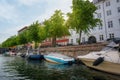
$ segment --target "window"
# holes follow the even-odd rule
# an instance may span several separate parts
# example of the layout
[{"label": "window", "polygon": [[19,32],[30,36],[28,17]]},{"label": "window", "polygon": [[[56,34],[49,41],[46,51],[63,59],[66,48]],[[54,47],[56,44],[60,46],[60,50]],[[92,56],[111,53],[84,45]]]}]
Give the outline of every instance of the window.
[{"label": "window", "polygon": [[120,0],[116,0],[116,2],[120,2]]},{"label": "window", "polygon": [[73,31],[71,30],[70,34],[71,32],[71,35],[73,35]]},{"label": "window", "polygon": [[102,35],[99,36],[100,41],[104,40],[104,36]]},{"label": "window", "polygon": [[119,20],[119,26],[120,24],[120,18]]},{"label": "window", "polygon": [[118,13],[120,13],[120,7],[116,8],[118,9]]},{"label": "window", "polygon": [[82,37],[82,42],[85,42],[85,37]]},{"label": "window", "polygon": [[106,7],[109,6],[110,6],[110,1],[107,1],[106,3]]},{"label": "window", "polygon": [[76,38],[76,42],[80,41],[79,40],[79,38]]},{"label": "window", "polygon": [[71,44],[73,44],[73,39],[71,39]]},{"label": "window", "polygon": [[97,17],[100,18],[101,18],[101,13],[97,13]]},{"label": "window", "polygon": [[95,26],[92,30],[95,31],[96,31],[96,30]]},{"label": "window", "polygon": [[110,15],[112,14],[111,11],[112,10],[109,10],[106,12],[108,17]]},{"label": "window", "polygon": [[97,9],[101,9],[101,6],[99,5],[98,4]]},{"label": "window", "polygon": [[114,33],[110,33],[109,36],[110,40],[112,38],[114,38]]},{"label": "window", "polygon": [[99,30],[102,30],[103,27],[100,25],[98,27]]},{"label": "window", "polygon": [[108,28],[112,28],[113,26],[113,22],[112,21],[108,21]]}]

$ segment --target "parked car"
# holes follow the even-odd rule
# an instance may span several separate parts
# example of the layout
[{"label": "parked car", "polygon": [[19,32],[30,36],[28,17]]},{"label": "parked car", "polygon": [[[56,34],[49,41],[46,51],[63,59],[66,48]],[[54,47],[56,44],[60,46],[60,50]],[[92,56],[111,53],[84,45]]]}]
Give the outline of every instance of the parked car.
[{"label": "parked car", "polygon": [[67,43],[67,46],[73,46],[73,44],[71,43]]},{"label": "parked car", "polygon": [[116,42],[114,43],[119,43],[120,42],[120,38],[110,38],[105,41],[107,41],[111,42],[112,41]]}]

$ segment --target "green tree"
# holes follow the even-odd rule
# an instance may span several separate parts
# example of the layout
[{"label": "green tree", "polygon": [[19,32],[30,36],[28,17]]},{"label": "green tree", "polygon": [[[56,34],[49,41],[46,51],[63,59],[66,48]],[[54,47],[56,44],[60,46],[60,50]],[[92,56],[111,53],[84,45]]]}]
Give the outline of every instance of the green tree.
[{"label": "green tree", "polygon": [[[88,0],[73,0],[72,3],[72,13],[70,13],[66,14],[68,15],[68,19],[66,23],[66,25],[75,30],[76,30],[77,33],[79,33],[79,40],[81,40],[81,36],[82,32],[87,33],[91,30],[89,29],[93,29],[93,28],[97,26],[95,25],[101,24],[101,23],[100,19],[98,19],[94,17],[94,14],[96,10],[97,9],[93,3]],[[79,43],[80,45],[80,42]]]},{"label": "green tree", "polygon": [[17,39],[17,43],[20,44],[24,44],[28,43],[28,31],[27,30],[18,35]]},{"label": "green tree", "polygon": [[36,22],[30,25],[28,29],[28,34],[29,40],[27,41],[32,42],[34,41],[35,43],[35,49],[37,47],[37,43],[40,42],[39,29],[40,25],[38,21],[36,21]]},{"label": "green tree", "polygon": [[0,44],[0,49],[2,46],[2,44]]},{"label": "green tree", "polygon": [[39,32],[40,42],[44,41],[47,37],[46,35],[47,31],[45,30],[45,26],[40,25],[39,30]]},{"label": "green tree", "polygon": [[56,44],[56,38],[58,38],[64,36],[69,35],[69,33],[68,28],[64,25],[64,21],[65,21],[63,16],[63,12],[62,14],[61,10],[56,10],[54,14],[52,15],[50,19],[45,22],[45,27],[47,32],[48,32],[47,36],[52,38],[52,44],[55,48]]},{"label": "green tree", "polygon": [[12,37],[11,42],[11,46],[16,46],[17,44],[17,36],[16,35]]},{"label": "green tree", "polygon": [[49,20],[45,20],[44,22],[44,26],[47,39],[48,38],[50,38],[50,34],[49,30],[51,26],[50,19]]},{"label": "green tree", "polygon": [[7,40],[2,43],[2,47],[10,47],[18,45],[17,44],[17,39],[16,41],[17,36],[13,36],[7,39]]}]

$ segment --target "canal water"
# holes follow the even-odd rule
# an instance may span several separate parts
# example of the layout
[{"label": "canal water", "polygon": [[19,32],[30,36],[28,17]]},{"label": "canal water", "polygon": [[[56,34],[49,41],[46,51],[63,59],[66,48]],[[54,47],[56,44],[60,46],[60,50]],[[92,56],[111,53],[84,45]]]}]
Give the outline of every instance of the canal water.
[{"label": "canal water", "polygon": [[64,65],[54,64],[44,61],[29,61],[20,57],[6,57],[2,55],[0,55],[0,80],[119,80],[120,78],[119,76],[117,76],[101,72],[93,70],[90,69],[83,65],[77,65],[75,64],[71,65],[67,66],[69,65]]}]

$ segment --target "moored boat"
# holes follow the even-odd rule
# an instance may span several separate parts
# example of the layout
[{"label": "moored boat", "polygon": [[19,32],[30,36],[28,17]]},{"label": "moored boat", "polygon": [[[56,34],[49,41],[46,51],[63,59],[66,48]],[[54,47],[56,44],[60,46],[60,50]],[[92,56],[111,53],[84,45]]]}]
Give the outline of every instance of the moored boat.
[{"label": "moored boat", "polygon": [[2,54],[5,56],[15,56],[17,54],[15,52],[11,51],[6,51],[6,52]]},{"label": "moored boat", "polygon": [[10,56],[10,53],[8,52],[3,53],[4,56]]},{"label": "moored boat", "polygon": [[35,60],[39,60],[43,59],[43,55],[42,55],[36,50],[32,50],[30,51],[31,50],[27,51],[26,57],[28,58],[26,59]]},{"label": "moored boat", "polygon": [[47,55],[44,55],[44,57],[47,61],[60,64],[70,64],[74,63],[75,59],[71,57],[69,57],[65,55],[58,53],[51,53]]},{"label": "moored boat", "polygon": [[27,58],[33,60],[39,60],[43,59],[43,55],[37,54],[31,54],[33,55],[28,55]]},{"label": "moored boat", "polygon": [[81,56],[76,57],[81,60],[86,66],[99,70],[110,73],[118,75],[120,75],[120,52],[118,50],[118,45],[117,47],[115,43],[110,43],[112,44],[107,45],[107,47],[105,47],[102,51],[98,52],[90,52],[89,54]]}]

